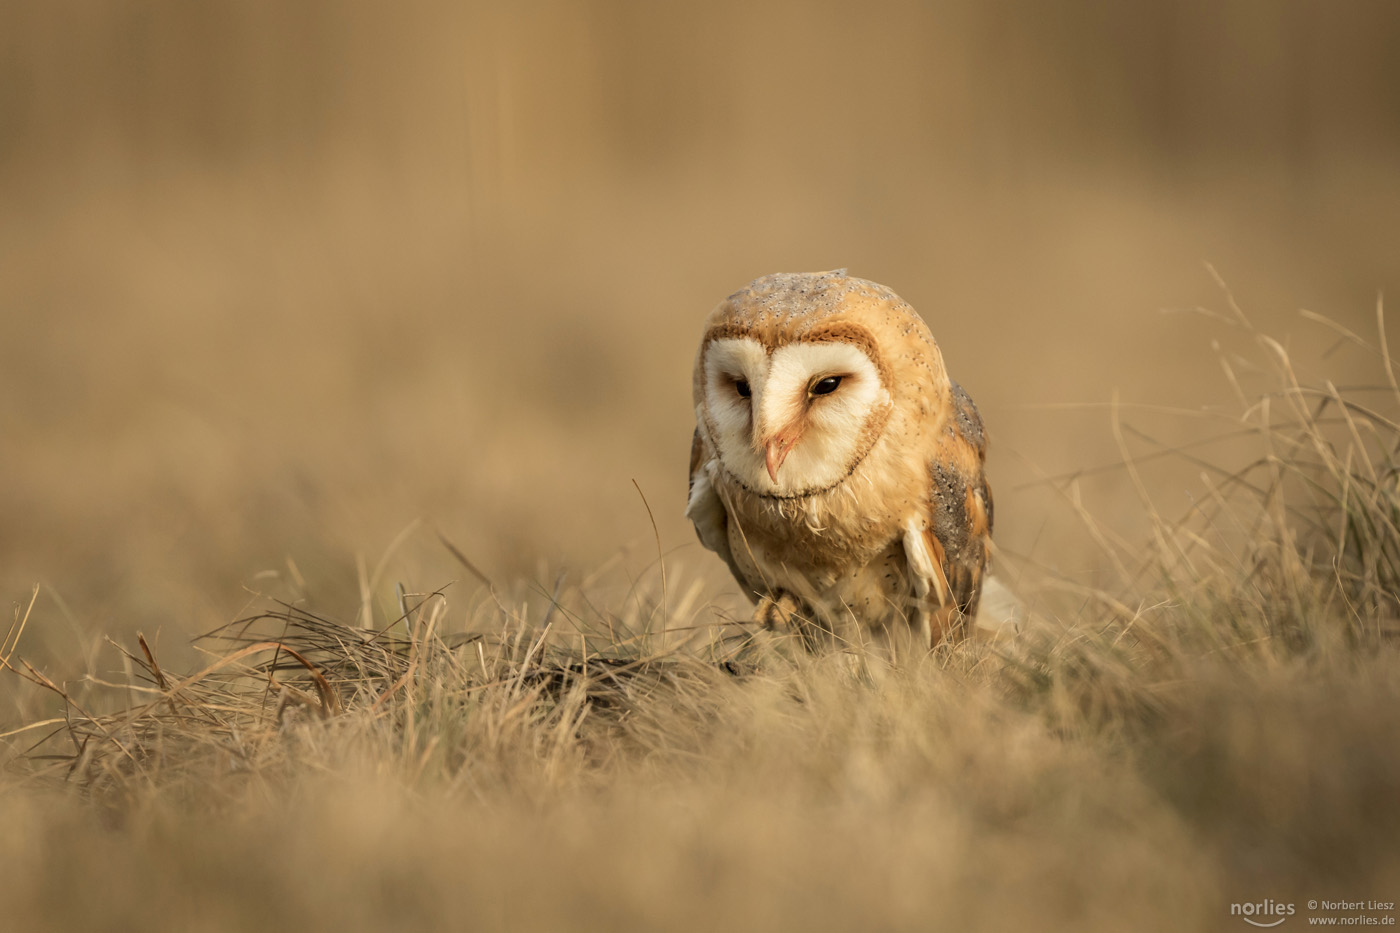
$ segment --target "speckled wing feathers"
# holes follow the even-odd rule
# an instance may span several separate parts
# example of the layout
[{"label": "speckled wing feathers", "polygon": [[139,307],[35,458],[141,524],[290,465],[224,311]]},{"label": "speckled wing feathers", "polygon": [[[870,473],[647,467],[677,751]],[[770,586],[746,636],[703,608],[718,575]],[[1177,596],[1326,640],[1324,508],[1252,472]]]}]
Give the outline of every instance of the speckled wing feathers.
[{"label": "speckled wing feathers", "polygon": [[954,634],[960,625],[975,618],[982,587],[982,580],[989,557],[988,546],[993,524],[993,499],[984,472],[986,445],[981,418],[969,395],[954,381],[951,396],[953,410],[930,466],[932,491],[928,533],[930,547],[942,571],[949,596],[934,612],[933,631]]},{"label": "speckled wing feathers", "polygon": [[708,458],[698,427],[694,434],[690,459],[687,516],[691,519],[701,543],[708,549],[715,552],[723,559],[735,578],[755,599],[757,594],[741,573],[735,562],[729,543],[728,527],[729,515],[705,468]]}]

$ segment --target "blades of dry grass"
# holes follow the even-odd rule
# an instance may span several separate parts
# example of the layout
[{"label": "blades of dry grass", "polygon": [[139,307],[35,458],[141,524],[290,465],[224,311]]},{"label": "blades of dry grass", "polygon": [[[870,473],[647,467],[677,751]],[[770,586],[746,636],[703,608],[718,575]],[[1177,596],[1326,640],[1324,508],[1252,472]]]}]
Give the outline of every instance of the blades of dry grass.
[{"label": "blades of dry grass", "polygon": [[10,669],[10,661],[19,643],[38,597],[40,589],[39,585],[35,584],[32,590],[30,599],[22,613],[16,606],[15,620],[7,630],[4,638],[0,640],[0,667]]},{"label": "blades of dry grass", "polygon": [[632,482],[638,493],[646,510],[654,536],[661,580],[662,600],[662,626],[663,650],[665,646],[665,634],[670,625],[669,596],[664,555],[659,531],[649,503],[638,482],[634,478]]},{"label": "blades of dry grass", "polygon": [[449,540],[441,530],[434,529],[435,533],[439,540],[452,556],[470,573],[494,592],[495,586],[491,579],[472,563],[460,549]]}]

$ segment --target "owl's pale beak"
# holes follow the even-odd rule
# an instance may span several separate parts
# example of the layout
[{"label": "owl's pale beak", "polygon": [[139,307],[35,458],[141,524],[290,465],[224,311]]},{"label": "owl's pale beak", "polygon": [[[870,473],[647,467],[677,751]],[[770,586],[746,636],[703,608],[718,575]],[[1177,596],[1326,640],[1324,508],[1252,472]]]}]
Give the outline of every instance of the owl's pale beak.
[{"label": "owl's pale beak", "polygon": [[797,440],[797,434],[784,431],[765,442],[765,458],[767,471],[775,485],[777,481],[777,474],[788,454],[795,445]]}]

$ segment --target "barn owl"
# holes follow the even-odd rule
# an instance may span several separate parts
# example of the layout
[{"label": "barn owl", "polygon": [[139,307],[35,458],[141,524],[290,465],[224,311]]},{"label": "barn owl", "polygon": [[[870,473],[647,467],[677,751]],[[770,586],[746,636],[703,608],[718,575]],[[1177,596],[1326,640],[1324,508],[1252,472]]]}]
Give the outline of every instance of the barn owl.
[{"label": "barn owl", "polygon": [[968,394],[947,376],[940,350],[920,316],[890,289],[839,271],[761,277],[722,302],[708,317],[692,379],[697,426],[693,438],[687,513],[705,547],[719,555],[756,604],[754,620],[768,627],[823,631],[845,639],[867,635],[884,642],[904,632],[924,646],[961,637],[977,610],[992,529],[993,502],[984,474],[985,444],[981,418]]}]

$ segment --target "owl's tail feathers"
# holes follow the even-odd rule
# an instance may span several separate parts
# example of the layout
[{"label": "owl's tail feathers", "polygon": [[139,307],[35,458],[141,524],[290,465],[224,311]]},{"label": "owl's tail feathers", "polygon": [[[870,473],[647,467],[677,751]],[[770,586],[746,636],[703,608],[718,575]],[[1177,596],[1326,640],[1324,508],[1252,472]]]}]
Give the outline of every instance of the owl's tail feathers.
[{"label": "owl's tail feathers", "polygon": [[998,640],[1013,638],[1025,630],[1029,617],[1029,613],[1025,603],[994,575],[984,577],[982,591],[973,627],[973,636],[981,639]]}]

